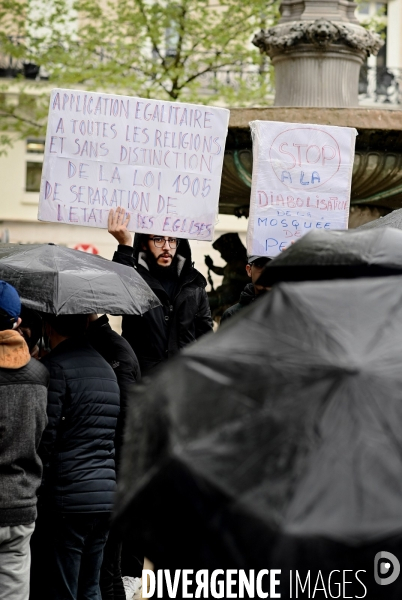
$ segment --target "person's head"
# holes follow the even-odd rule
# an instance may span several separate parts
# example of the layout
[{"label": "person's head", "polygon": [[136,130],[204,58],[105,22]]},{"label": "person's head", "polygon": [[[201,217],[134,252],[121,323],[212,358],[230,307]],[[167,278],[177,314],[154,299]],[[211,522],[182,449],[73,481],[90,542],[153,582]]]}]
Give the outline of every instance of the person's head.
[{"label": "person's head", "polygon": [[34,350],[40,339],[42,334],[42,321],[41,317],[37,311],[30,309],[25,306],[21,306],[21,316],[22,322],[18,329],[24,338],[27,344],[31,353]]},{"label": "person's head", "polygon": [[49,339],[51,348],[54,348],[62,341],[69,338],[84,336],[88,325],[88,315],[84,314],[70,315],[61,315],[57,316],[52,314],[42,314],[45,325],[45,332]]},{"label": "person's head", "polygon": [[256,283],[260,276],[262,271],[271,259],[267,257],[257,256],[253,255],[248,257],[248,263],[246,266],[246,270],[248,275],[251,279],[251,281],[254,286],[255,293],[259,294],[268,290],[264,286],[256,285]]},{"label": "person's head", "polygon": [[152,234],[144,238],[142,243],[143,249],[148,255],[152,257],[154,261],[158,266],[165,267],[170,267],[176,254],[180,239],[172,236],[160,236]]},{"label": "person's head", "polygon": [[21,312],[21,302],[18,293],[14,287],[2,280],[0,280],[0,331],[12,329],[16,329],[21,322],[20,316]]}]

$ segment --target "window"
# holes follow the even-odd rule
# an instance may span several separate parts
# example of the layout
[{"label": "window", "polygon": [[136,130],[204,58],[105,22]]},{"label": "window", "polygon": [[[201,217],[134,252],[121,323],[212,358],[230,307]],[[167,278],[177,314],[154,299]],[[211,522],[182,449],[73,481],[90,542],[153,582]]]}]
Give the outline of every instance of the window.
[{"label": "window", "polygon": [[27,141],[27,145],[26,152],[29,153],[40,154],[44,155],[45,141],[41,139],[28,139]]},{"label": "window", "polygon": [[388,12],[388,7],[386,3],[382,2],[377,2],[375,5],[375,9],[377,13],[380,13],[380,15],[384,15],[387,16]]},{"label": "window", "polygon": [[37,139],[31,138],[27,140],[26,147],[26,172],[25,191],[28,192],[38,193],[40,189],[45,141],[42,139]]},{"label": "window", "polygon": [[359,15],[369,15],[370,11],[370,7],[369,3],[361,3],[360,5],[359,3],[357,10]]},{"label": "window", "polygon": [[26,192],[39,192],[40,188],[42,169],[42,163],[34,162],[26,162]]}]

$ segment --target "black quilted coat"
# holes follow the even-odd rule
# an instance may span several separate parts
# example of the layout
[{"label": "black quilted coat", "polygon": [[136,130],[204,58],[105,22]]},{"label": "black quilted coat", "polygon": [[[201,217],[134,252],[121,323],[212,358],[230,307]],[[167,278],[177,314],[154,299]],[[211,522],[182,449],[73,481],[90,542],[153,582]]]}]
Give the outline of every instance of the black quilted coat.
[{"label": "black quilted coat", "polygon": [[116,456],[115,455],[117,471],[120,461],[121,453],[126,416],[127,411],[133,396],[132,392],[133,386],[141,377],[138,361],[129,343],[111,328],[107,315],[104,315],[95,321],[91,322],[86,332],[86,336],[90,344],[96,349],[112,368],[116,376],[120,391],[120,411],[116,431],[115,444]]},{"label": "black quilted coat", "polygon": [[62,512],[109,512],[112,508],[116,483],[114,438],[120,407],[119,387],[112,368],[86,340],[78,338],[71,338],[60,343],[43,361],[50,374],[48,397],[48,424],[43,435],[39,451],[44,464],[43,484],[40,490],[40,499],[43,504]]},{"label": "black quilted coat", "polygon": [[145,254],[141,250],[141,235],[136,234],[134,241],[134,247],[120,245],[114,255],[113,260],[136,268],[143,278],[160,300],[162,305],[146,313],[142,316],[123,315],[122,324],[122,335],[131,345],[139,361],[142,375],[174,355],[188,344],[196,340],[202,335],[212,330],[213,326],[208,298],[205,289],[207,282],[201,273],[192,266],[190,245],[187,240],[182,239],[177,250],[178,280],[177,288],[174,296],[171,301],[162,283],[150,273],[145,258]]}]

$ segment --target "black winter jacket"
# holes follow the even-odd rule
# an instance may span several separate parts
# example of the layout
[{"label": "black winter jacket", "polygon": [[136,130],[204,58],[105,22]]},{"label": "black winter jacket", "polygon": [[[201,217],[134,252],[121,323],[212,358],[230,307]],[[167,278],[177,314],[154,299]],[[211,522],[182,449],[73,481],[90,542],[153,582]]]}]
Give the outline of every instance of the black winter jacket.
[{"label": "black winter jacket", "polygon": [[116,376],[120,391],[120,412],[116,429],[115,444],[115,454],[116,470],[120,462],[120,457],[123,440],[124,429],[128,405],[133,396],[133,386],[140,378],[140,370],[138,361],[130,345],[125,339],[112,329],[107,316],[104,315],[95,321],[91,322],[86,332],[88,340],[91,344],[111,366]]},{"label": "black winter jacket", "polygon": [[41,437],[47,421],[46,415],[48,372],[37,360],[31,359],[24,340],[20,337],[21,342],[26,348],[27,357],[24,365],[19,368],[0,368],[0,527],[10,526],[27,525],[35,521],[37,514],[37,491],[41,482],[42,464],[37,451]]},{"label": "black winter jacket", "polygon": [[176,255],[179,272],[177,288],[172,302],[161,282],[150,273],[145,258],[145,253],[141,252],[141,236],[136,234],[133,247],[119,245],[112,260],[135,267],[162,303],[162,305],[140,316],[125,315],[122,320],[122,335],[131,345],[139,361],[142,375],[146,374],[150,370],[175,354],[187,345],[213,329],[213,324],[207,295],[205,289],[207,283],[203,275],[192,266],[191,259],[191,251],[188,240],[181,239]]},{"label": "black winter jacket", "polygon": [[71,338],[62,342],[48,355],[43,359],[43,364],[49,369],[50,377],[48,400],[48,424],[43,435],[39,451],[44,465],[43,485],[40,491],[40,500],[49,507],[62,512],[108,512],[112,510],[114,495],[116,486],[114,438],[120,407],[119,390],[115,375],[111,367],[85,339]]},{"label": "black winter jacket", "polygon": [[221,324],[236,314],[244,308],[253,302],[257,297],[255,293],[254,286],[252,283],[248,283],[245,287],[240,296],[238,303],[228,308],[223,314],[220,322]]}]

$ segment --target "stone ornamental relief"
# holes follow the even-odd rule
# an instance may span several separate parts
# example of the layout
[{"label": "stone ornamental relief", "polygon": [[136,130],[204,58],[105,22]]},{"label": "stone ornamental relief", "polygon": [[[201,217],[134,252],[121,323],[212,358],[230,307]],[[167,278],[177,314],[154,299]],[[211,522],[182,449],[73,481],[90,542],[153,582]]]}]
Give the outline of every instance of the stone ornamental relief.
[{"label": "stone ornamental relief", "polygon": [[300,44],[311,44],[318,50],[327,50],[330,45],[344,45],[368,55],[372,54],[376,55],[384,42],[378,34],[370,32],[363,28],[352,24],[337,23],[322,19],[313,21],[284,23],[271,28],[266,31],[262,30],[253,37],[253,44],[259,48],[261,53],[265,53],[270,56],[293,49]]}]

